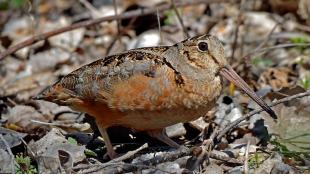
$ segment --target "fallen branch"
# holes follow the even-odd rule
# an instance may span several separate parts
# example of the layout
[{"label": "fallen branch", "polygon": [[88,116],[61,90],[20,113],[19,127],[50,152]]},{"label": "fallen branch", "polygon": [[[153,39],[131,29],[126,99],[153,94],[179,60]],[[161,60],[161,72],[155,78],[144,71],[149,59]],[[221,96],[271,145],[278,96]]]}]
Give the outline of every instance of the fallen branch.
[{"label": "fallen branch", "polygon": [[74,171],[78,171],[75,173],[82,174],[103,173],[108,174],[112,174],[123,173],[127,172],[140,171],[146,169],[153,169],[159,171],[163,173],[172,174],[171,172],[158,168],[154,166],[150,166],[138,164],[132,164],[121,162],[118,162],[114,163],[110,163],[106,165],[104,164],[89,165],[85,167]]},{"label": "fallen branch", "polygon": [[107,163],[114,163],[122,161],[127,159],[130,158],[136,154],[140,151],[146,148],[148,148],[148,144],[146,142],[145,144],[138,148],[138,149],[131,151],[129,151],[125,154],[119,157],[114,159]]},{"label": "fallen branch", "polygon": [[[138,170],[149,169],[154,169],[162,171],[161,169],[154,167],[158,164],[169,161],[173,161],[184,156],[186,156],[190,154],[190,149],[186,148],[187,147],[182,147],[175,151],[169,152],[165,152],[157,154],[154,155],[154,158],[147,160],[142,160],[132,164],[123,162],[118,160],[116,162],[112,161],[100,164],[90,165],[84,166],[86,167],[74,167],[73,170],[79,173],[84,173],[82,174],[97,172],[103,170],[107,173],[121,173],[130,172]],[[165,173],[169,173],[168,171],[164,171]]]},{"label": "fallen branch", "polygon": [[[152,169],[157,170],[165,172],[163,173],[169,173],[169,171],[163,171],[163,169],[156,167],[159,164],[167,162],[171,162],[186,156],[190,155],[192,150],[188,148],[182,147],[180,149],[170,152],[155,153],[154,158],[147,160],[145,160],[137,161],[134,163],[127,163],[120,161],[110,161],[105,163],[92,165],[80,166],[73,167],[73,170],[78,173],[86,174],[90,173],[103,171],[106,173],[123,173],[127,172],[140,171],[146,169]],[[229,157],[229,155],[224,152],[223,152],[216,150],[212,150],[209,155],[208,157],[233,164],[241,165],[243,163],[242,162],[236,159]],[[197,147],[199,151],[202,147]],[[200,155],[202,151],[197,154]],[[195,168],[193,168],[189,170],[193,170]],[[198,161],[201,162],[203,161]]]},{"label": "fallen branch", "polygon": [[[165,5],[161,5],[156,8],[148,8],[135,10],[126,12],[119,15],[115,15],[103,17],[95,19],[85,21],[73,24],[72,25],[50,31],[44,33],[38,34],[15,45],[11,47],[10,47],[5,51],[1,53],[0,54],[0,61],[4,59],[7,56],[14,53],[19,50],[25,47],[33,44],[37,42],[62,33],[74,30],[79,28],[86,27],[98,24],[104,22],[106,22],[116,20],[127,19],[140,16],[143,16],[155,13],[158,11],[160,12],[165,11],[172,8],[171,4],[163,4]],[[225,2],[225,0],[194,0],[196,1],[188,0],[179,0],[174,3],[175,7],[181,7],[200,4],[205,3],[205,4],[217,2]]]},{"label": "fallen branch", "polygon": [[[248,119],[254,115],[259,113],[265,110],[261,109],[258,109],[253,111],[252,111],[245,115],[245,116],[238,119],[233,122],[226,127],[217,135],[216,139],[217,141],[215,142],[219,142],[224,135],[228,132],[234,128],[240,123],[245,120]],[[308,91],[294,95],[286,97],[277,101],[273,102],[268,106],[272,107],[275,106],[281,103],[282,103],[295,99],[305,97],[310,95],[310,90],[308,90]]]}]

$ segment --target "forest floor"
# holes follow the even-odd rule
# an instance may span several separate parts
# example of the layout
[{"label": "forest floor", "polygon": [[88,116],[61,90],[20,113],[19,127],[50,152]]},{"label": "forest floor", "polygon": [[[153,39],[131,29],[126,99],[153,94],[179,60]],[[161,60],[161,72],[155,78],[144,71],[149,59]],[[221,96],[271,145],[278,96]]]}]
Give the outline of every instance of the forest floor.
[{"label": "forest floor", "polygon": [[[127,173],[139,171],[143,173],[240,173],[310,173],[310,47],[310,0],[232,0],[228,1],[202,0],[193,1],[163,0],[135,0],[121,1],[97,0],[59,0],[55,1],[25,0],[1,0],[0,6],[0,173]],[[224,44],[226,57],[234,69],[264,101],[271,105],[278,117],[276,121],[270,118],[267,113],[259,111],[260,107],[239,89],[229,82],[225,82],[224,88],[214,108],[197,120],[187,123],[180,123],[166,128],[167,135],[183,146],[179,149],[173,149],[141,132],[137,132],[121,127],[113,127],[108,130],[113,145],[120,157],[112,160],[106,155],[106,148],[93,118],[86,114],[50,102],[32,99],[45,88],[81,66],[102,58],[134,48],[164,45],[170,46],[187,38],[207,33],[217,36]],[[120,18],[115,17],[115,10]]]}]

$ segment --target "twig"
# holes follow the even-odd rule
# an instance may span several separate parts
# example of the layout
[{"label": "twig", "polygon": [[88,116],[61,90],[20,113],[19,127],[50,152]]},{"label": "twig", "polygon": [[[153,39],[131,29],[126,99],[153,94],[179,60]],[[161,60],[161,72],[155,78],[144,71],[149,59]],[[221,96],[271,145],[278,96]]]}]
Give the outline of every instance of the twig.
[{"label": "twig", "polygon": [[[153,167],[161,163],[163,163],[169,161],[174,161],[179,158],[190,155],[191,151],[189,148],[184,148],[184,147],[175,151],[169,152],[164,152],[159,154],[155,154],[153,159],[138,161],[134,163],[131,163],[131,164],[119,161],[120,162],[109,162],[101,164],[97,164],[84,166],[77,166],[73,168],[73,170],[79,173],[83,173],[83,174],[96,172],[97,171],[104,170],[106,174],[107,173],[119,173],[130,172],[138,170],[149,169],[153,169],[161,171],[165,173],[170,173],[168,172],[156,167]],[[215,159],[234,164],[238,164],[238,165],[242,164],[241,161],[237,160],[233,158],[229,157],[229,155],[223,152],[215,150],[214,150],[210,153],[210,157]],[[202,150],[201,146],[198,148]]]},{"label": "twig", "polygon": [[172,152],[166,152],[155,156],[154,159],[146,160],[137,162],[132,164],[121,162],[110,162],[83,167],[74,167],[73,169],[76,171],[87,169],[84,171],[78,173],[90,173],[98,171],[104,169],[106,174],[107,173],[114,173],[129,172],[134,171],[138,169],[140,170],[145,169],[150,169],[148,168],[159,170],[165,173],[171,173],[167,171],[164,171],[153,166],[168,161],[173,161],[179,158],[190,154],[190,150],[188,148],[184,148],[184,147]]},{"label": "twig", "polygon": [[121,162],[116,162],[118,163],[113,163],[105,164],[107,163],[102,164],[88,165],[84,167],[73,167],[74,172],[75,171],[79,171],[76,173],[83,174],[91,174],[95,172],[104,172],[105,174],[109,174],[122,173],[131,172],[139,170],[148,169],[152,169],[160,171],[162,173],[174,174],[175,173],[158,168],[154,166],[150,166],[141,164],[132,164]]},{"label": "twig", "polygon": [[[117,9],[117,4],[116,0],[113,0],[114,13],[117,17],[118,14]],[[120,20],[118,19],[116,20],[117,24],[117,30],[118,36],[120,36],[120,32],[121,34],[120,29]]]},{"label": "twig", "polygon": [[211,156],[213,151],[212,150],[214,146],[214,141],[213,141],[216,135],[217,135],[218,127],[216,127],[212,133],[209,138],[203,141],[202,146],[198,147],[196,147],[191,151],[193,151],[192,156],[187,161],[186,165],[186,169],[193,171],[197,169],[201,166],[204,161],[210,162],[210,156]]},{"label": "twig", "polygon": [[89,1],[85,0],[79,0],[91,13],[93,18],[98,18],[102,15],[100,13]]},{"label": "twig", "polygon": [[237,17],[237,21],[236,30],[234,34],[234,39],[232,47],[231,61],[234,61],[235,52],[237,47],[238,40],[239,30],[240,27],[242,22],[242,18],[243,10],[242,5],[244,4],[244,0],[242,0],[240,6],[239,13]]},{"label": "twig", "polygon": [[140,147],[139,148],[132,151],[129,151],[125,154],[121,156],[110,161],[112,163],[119,162],[127,159],[133,156],[140,151],[146,148],[148,148],[148,144],[146,143]]},{"label": "twig", "polygon": [[158,29],[158,30],[160,37],[160,42],[158,43],[162,44],[163,40],[162,37],[161,26],[159,12],[157,8],[156,16],[157,15]]},{"label": "twig", "polygon": [[230,156],[225,152],[217,150],[212,150],[210,154],[209,158],[211,158],[222,161],[228,163],[238,165],[240,165],[244,163],[240,160],[235,158],[233,158]]},{"label": "twig", "polygon": [[258,52],[260,53],[258,54],[262,54],[268,51],[273,49],[284,48],[291,47],[302,46],[309,47],[310,45],[310,43],[288,43],[286,44],[281,44],[269,47],[262,48],[258,50],[254,50],[248,53],[246,56],[250,56]]},{"label": "twig", "polygon": [[268,39],[269,41],[271,37],[277,27],[278,27],[279,23],[276,23],[272,29],[270,31],[267,36],[263,41],[263,43],[262,41],[260,45],[258,45],[258,47],[254,50],[258,51],[259,50],[264,46],[265,46],[268,41]]},{"label": "twig", "polygon": [[191,37],[190,36],[186,27],[185,26],[182,18],[178,11],[174,2],[174,0],[171,0],[171,4],[172,8],[174,11],[177,17],[177,18],[181,25],[183,32],[186,37],[187,38]]},{"label": "twig", "polygon": [[[258,45],[254,50],[254,52],[256,52],[260,50],[263,46],[265,46],[268,41],[268,39],[269,41],[271,37],[276,28],[278,27],[279,23],[276,23],[272,29],[270,31],[267,36],[261,43],[261,44]],[[249,53],[244,56],[243,56],[242,60],[249,58],[251,54],[250,53],[252,52]]]},{"label": "twig", "polygon": [[204,146],[206,152],[208,152],[208,156],[210,156],[211,152],[211,150],[214,148],[212,148],[214,145],[214,139],[218,133],[219,130],[218,129],[220,128],[216,127],[213,132],[209,138],[209,140]]},{"label": "twig", "polygon": [[[236,120],[223,129],[217,136],[216,138],[217,142],[228,132],[234,128],[240,123],[245,120],[251,117],[256,114],[261,113],[259,112],[265,111],[262,109],[259,109],[252,111],[244,116]],[[299,98],[305,97],[310,95],[310,90],[306,91],[308,92],[301,93],[287,97],[284,98],[277,101],[271,103],[269,106],[272,107],[285,102]]]},{"label": "twig", "polygon": [[[7,56],[25,47],[35,43],[39,41],[44,40],[48,38],[65,32],[74,30],[79,28],[86,27],[98,24],[102,22],[105,22],[115,20],[127,19],[139,16],[144,16],[150,14],[156,13],[157,9],[161,12],[167,10],[171,8],[171,5],[167,4],[163,5],[159,5],[158,8],[153,8],[141,9],[130,11],[119,15],[115,15],[103,17],[96,19],[89,20],[73,24],[72,25],[46,32],[39,34],[38,34],[23,41],[11,47],[10,47],[5,51],[1,53],[0,54],[0,61],[4,59]],[[180,7],[192,5],[197,5],[203,3],[225,2],[225,0],[198,0],[194,1],[190,0],[182,0],[175,2],[175,7]]]},{"label": "twig", "polygon": [[237,23],[236,30],[234,34],[234,39],[232,47],[231,61],[232,60],[233,62],[235,53],[237,47],[237,43],[238,37],[239,29],[241,22],[241,15],[239,14],[237,18]]},{"label": "twig", "polygon": [[77,123],[69,121],[55,121],[51,123],[47,122],[43,122],[38,120],[29,120],[32,122],[37,124],[41,124],[46,126],[64,128],[69,128],[81,131],[83,131],[89,128],[89,124],[87,123]]},{"label": "twig", "polygon": [[28,145],[22,137],[19,137],[20,141],[26,146],[28,153],[30,153],[31,156],[35,158],[36,156],[36,155],[31,148],[30,149]]},{"label": "twig", "polygon": [[245,153],[244,169],[244,174],[248,174],[249,173],[248,166],[249,153],[250,145],[250,140],[248,140]]}]

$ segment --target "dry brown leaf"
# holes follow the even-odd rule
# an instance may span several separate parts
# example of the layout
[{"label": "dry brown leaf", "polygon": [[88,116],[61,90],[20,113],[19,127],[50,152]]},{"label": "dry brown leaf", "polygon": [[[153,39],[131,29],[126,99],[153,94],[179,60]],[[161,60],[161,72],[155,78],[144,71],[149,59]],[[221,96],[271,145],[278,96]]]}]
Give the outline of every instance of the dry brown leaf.
[{"label": "dry brown leaf", "polygon": [[70,144],[63,134],[57,129],[53,128],[51,131],[38,141],[36,142],[31,142],[28,144],[29,152],[36,155],[35,159],[37,160],[38,166],[40,172],[46,172],[51,173],[49,172],[53,171],[57,173],[60,172],[57,170],[62,169],[58,154],[59,150],[65,151],[69,155],[73,162],[74,163],[81,161],[86,158],[84,153],[85,147],[83,146],[79,146],[74,144]]},{"label": "dry brown leaf", "polygon": [[281,67],[277,68],[269,68],[261,74],[261,75],[258,81],[258,84],[260,84],[260,86],[270,85],[273,89],[278,90],[285,87],[290,87],[296,78],[296,76],[292,70],[288,68],[284,67]]},{"label": "dry brown leaf", "polygon": [[34,96],[42,90],[45,86],[53,83],[56,81],[56,77],[54,76],[52,72],[41,72],[35,74],[15,79],[7,79],[7,81],[3,81],[4,85],[0,87],[0,96],[6,96],[17,95],[18,100],[28,100],[29,98]]},{"label": "dry brown leaf", "polygon": [[23,131],[25,131],[27,132],[39,127],[43,125],[36,124],[31,121],[32,120],[37,120],[47,122],[51,120],[55,116],[51,115],[44,115],[35,110],[33,107],[24,105],[18,105],[12,108],[9,108],[7,113],[3,114],[2,119],[6,120],[7,122],[7,124],[13,124],[23,129]]},{"label": "dry brown leaf", "polygon": [[305,104],[299,103],[298,106],[287,106],[283,104],[278,105],[273,108],[276,113],[278,117],[277,123],[272,120],[264,113],[263,113],[269,133],[277,135],[279,138],[279,142],[287,147],[290,151],[305,152],[310,152],[310,129],[309,125],[310,121],[310,109],[309,109],[310,97],[306,97],[303,99],[308,101],[303,103]]}]

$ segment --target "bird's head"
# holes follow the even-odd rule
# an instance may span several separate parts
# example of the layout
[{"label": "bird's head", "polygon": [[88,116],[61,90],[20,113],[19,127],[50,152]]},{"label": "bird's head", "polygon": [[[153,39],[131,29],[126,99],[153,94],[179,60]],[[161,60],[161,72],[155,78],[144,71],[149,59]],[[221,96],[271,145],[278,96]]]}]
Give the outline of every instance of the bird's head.
[{"label": "bird's head", "polygon": [[259,97],[255,93],[247,84],[232,68],[228,63],[227,59],[226,59],[223,46],[218,38],[208,34],[197,36],[188,39],[176,44],[178,51],[181,56],[181,61],[185,61],[188,69],[192,71],[196,72],[196,76],[205,76],[207,80],[211,80],[218,76],[222,76],[240,88],[251,98],[267,112],[274,118],[276,118],[276,115],[272,109]]}]

